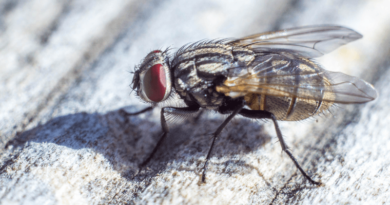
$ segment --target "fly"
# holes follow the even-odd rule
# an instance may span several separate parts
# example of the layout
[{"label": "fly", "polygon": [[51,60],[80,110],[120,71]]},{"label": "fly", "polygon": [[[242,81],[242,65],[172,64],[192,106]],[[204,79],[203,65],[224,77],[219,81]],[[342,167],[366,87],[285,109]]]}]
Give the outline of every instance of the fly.
[{"label": "fly", "polygon": [[310,59],[319,57],[343,45],[361,38],[362,35],[348,28],[328,25],[329,26],[314,26],[295,28],[272,32],[257,34],[238,39],[206,41],[197,42],[180,48],[173,56],[169,56],[167,51],[156,50],[149,53],[135,70],[132,83],[132,87],[140,98],[152,106],[139,112],[128,115],[134,115],[149,111],[159,103],[166,102],[175,92],[187,107],[162,107],[161,112],[161,118],[162,134],[156,146],[140,167],[144,167],[151,159],[169,132],[168,122],[165,115],[189,115],[197,113],[201,110],[214,110],[222,114],[229,115],[213,134],[213,139],[202,170],[202,182],[204,182],[208,163],[216,140],[225,126],[237,115],[255,119],[267,119],[272,120],[281,146],[305,178],[317,186],[321,182],[314,181],[301,167],[286,145],[278,125],[278,120],[291,121],[297,121],[312,117],[329,109],[332,105],[337,104],[365,103],[373,100],[378,96],[374,87],[361,79],[337,72],[329,72]]}]

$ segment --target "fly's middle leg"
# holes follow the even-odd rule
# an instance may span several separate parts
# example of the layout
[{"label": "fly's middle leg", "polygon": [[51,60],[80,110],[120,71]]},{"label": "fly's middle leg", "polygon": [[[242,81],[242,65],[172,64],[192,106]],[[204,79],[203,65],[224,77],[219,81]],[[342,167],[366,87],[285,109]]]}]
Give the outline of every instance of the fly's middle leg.
[{"label": "fly's middle leg", "polygon": [[314,181],[302,168],[290,151],[289,151],[287,146],[283,138],[279,127],[275,116],[271,113],[267,111],[258,110],[254,110],[242,109],[239,114],[240,114],[246,117],[256,119],[270,119],[273,121],[277,135],[283,151],[287,153],[287,154],[294,163],[295,165],[305,178],[313,184],[318,185],[322,184],[319,182]]},{"label": "fly's middle leg", "polygon": [[204,184],[205,180],[205,175],[207,168],[208,162],[210,158],[212,152],[216,139],[219,135],[223,129],[231,120],[235,116],[239,113],[244,106],[244,104],[239,104],[234,110],[225,120],[218,128],[213,134],[213,140],[207,155],[205,163],[203,167],[202,177],[202,181]]}]

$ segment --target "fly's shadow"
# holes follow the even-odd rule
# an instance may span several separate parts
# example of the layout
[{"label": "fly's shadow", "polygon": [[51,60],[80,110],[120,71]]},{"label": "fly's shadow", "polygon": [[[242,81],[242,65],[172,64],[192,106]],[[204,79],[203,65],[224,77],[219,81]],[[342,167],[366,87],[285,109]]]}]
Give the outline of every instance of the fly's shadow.
[{"label": "fly's shadow", "polygon": [[[135,176],[139,179],[147,177],[150,172],[157,172],[170,169],[179,169],[188,171],[192,171],[198,174],[203,164],[213,138],[212,137],[215,130],[225,119],[211,119],[206,116],[200,117],[198,114],[193,116],[181,118],[181,123],[169,126],[169,136],[159,145],[160,140],[153,142],[155,151],[150,150],[149,155],[152,158],[145,160],[148,162],[140,166],[142,171]],[[220,158],[223,157],[227,160],[239,157],[246,153],[254,151],[269,141],[270,137],[264,133],[261,125],[255,121],[247,119],[234,119],[218,138],[212,157]],[[180,168],[170,166],[171,162],[180,163]],[[135,117],[130,115],[130,118]],[[150,155],[153,151],[154,154]]]},{"label": "fly's shadow", "polygon": [[[119,109],[104,114],[94,113],[78,113],[57,117],[44,124],[18,134],[13,140],[7,143],[7,149],[21,150],[32,143],[45,144],[51,144],[59,149],[68,148],[75,150],[91,149],[95,152],[102,154],[115,170],[122,174],[125,179],[139,181],[150,180],[158,173],[170,168],[171,164],[179,162],[181,167],[195,167],[194,172],[200,169],[203,163],[212,139],[210,135],[221,123],[224,119],[210,119],[206,116],[202,116],[196,121],[191,119],[185,120],[171,127],[171,131],[155,156],[150,162],[144,172],[135,177],[140,165],[155,147],[162,131],[157,112],[150,112],[135,116],[124,116]],[[269,141],[270,137],[262,132],[261,123],[244,119],[237,119],[232,121],[217,140],[214,152],[212,157],[225,157],[229,158],[254,151]],[[50,156],[50,150],[43,150],[41,156]]]}]

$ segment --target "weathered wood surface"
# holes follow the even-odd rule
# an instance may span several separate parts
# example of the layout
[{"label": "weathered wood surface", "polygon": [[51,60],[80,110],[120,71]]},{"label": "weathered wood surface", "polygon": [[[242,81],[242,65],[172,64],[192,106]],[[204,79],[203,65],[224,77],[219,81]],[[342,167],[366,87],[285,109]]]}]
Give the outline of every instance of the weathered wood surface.
[{"label": "weathered wood surface", "polygon": [[[390,204],[389,186],[390,182],[389,88],[390,20],[390,1],[290,1],[286,0],[260,1],[152,1],[113,0],[106,1],[0,0],[0,154],[0,204],[104,204],[108,203],[151,204]],[[175,128],[146,170],[136,175],[138,166],[154,147],[160,134],[159,111],[127,118],[118,112],[121,107],[133,112],[146,107],[130,91],[131,71],[151,49],[170,47],[177,48],[187,43],[203,39],[238,37],[264,31],[314,24],[337,24],[352,28],[363,34],[364,38],[341,48],[317,60],[328,70],[340,71],[363,78],[376,86],[380,96],[376,101],[367,104],[344,106],[323,117],[302,122],[281,123],[282,132],[293,153],[314,178],[324,183],[322,187],[314,187],[304,180],[291,161],[281,150],[271,123],[257,122],[239,118],[231,123],[218,140],[210,164],[206,184],[200,184],[200,172],[211,141],[209,134],[222,122],[223,117],[213,114],[203,115],[198,123],[188,121]]]}]

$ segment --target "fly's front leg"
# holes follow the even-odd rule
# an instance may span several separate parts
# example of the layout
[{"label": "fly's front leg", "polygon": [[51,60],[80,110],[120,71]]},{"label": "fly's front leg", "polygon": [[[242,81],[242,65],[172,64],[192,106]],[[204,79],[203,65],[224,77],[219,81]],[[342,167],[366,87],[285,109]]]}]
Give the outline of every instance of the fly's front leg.
[{"label": "fly's front leg", "polygon": [[148,107],[140,111],[133,113],[129,113],[123,109],[119,110],[121,111],[119,112],[125,116],[132,116],[137,115],[153,110],[153,107],[149,106],[151,107]]},{"label": "fly's front leg", "polygon": [[295,158],[292,154],[288,149],[286,143],[285,143],[283,138],[279,127],[275,116],[271,113],[267,111],[258,110],[254,110],[242,109],[239,114],[249,118],[260,119],[270,119],[273,121],[277,135],[283,151],[287,153],[287,154],[294,163],[295,165],[306,179],[310,181],[311,183],[316,185],[320,185],[322,183],[312,180],[307,174],[301,167]]},{"label": "fly's front leg", "polygon": [[138,115],[144,113],[149,112],[147,111],[152,111],[154,107],[150,106],[151,107],[144,108],[143,110],[133,113],[128,113],[125,109],[121,109],[119,110],[119,114],[123,116],[125,118],[126,118],[125,121],[126,125],[129,121],[130,120],[126,117],[133,116]]},{"label": "fly's front leg", "polygon": [[198,112],[199,108],[194,106],[195,107],[178,108],[170,107],[166,107],[161,109],[161,114],[160,116],[162,131],[163,132],[157,144],[149,156],[140,166],[141,168],[145,166],[152,158],[158,149],[161,145],[163,141],[166,137],[169,131],[169,128],[164,114],[183,115],[189,115]]}]

